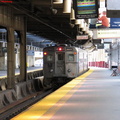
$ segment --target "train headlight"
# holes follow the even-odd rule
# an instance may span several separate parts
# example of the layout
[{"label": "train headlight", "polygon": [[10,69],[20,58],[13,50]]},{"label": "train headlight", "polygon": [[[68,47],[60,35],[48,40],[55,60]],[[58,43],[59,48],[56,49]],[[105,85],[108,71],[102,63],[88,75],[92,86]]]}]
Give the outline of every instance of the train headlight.
[{"label": "train headlight", "polygon": [[44,51],[44,55],[47,55],[49,53],[45,52]]},{"label": "train headlight", "polygon": [[53,71],[53,69],[50,69],[51,74]]}]

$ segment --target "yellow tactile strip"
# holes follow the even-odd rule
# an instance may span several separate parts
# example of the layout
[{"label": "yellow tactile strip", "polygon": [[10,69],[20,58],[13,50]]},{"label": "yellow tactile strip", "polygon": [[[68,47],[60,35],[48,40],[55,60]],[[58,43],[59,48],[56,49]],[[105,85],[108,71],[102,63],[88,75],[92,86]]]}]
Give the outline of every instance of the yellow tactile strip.
[{"label": "yellow tactile strip", "polygon": [[[70,82],[57,90],[51,94],[47,96],[42,100],[33,105],[29,108],[17,116],[11,119],[12,120],[49,120],[62,105],[70,98],[75,91],[70,93],[71,89],[75,88],[78,84],[82,84],[83,83],[82,81],[89,75],[93,72],[93,70],[89,70],[89,71],[82,75],[74,79]],[[49,114],[48,111],[49,110],[54,106],[54,110],[53,111],[49,111]],[[59,106],[56,107],[55,105],[58,104],[59,102]]]}]

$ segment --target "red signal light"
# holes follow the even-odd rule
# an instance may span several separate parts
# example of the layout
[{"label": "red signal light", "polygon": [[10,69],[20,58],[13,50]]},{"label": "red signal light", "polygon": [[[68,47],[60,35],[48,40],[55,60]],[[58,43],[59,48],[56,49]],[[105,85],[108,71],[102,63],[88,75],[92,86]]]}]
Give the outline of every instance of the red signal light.
[{"label": "red signal light", "polygon": [[44,51],[44,55],[47,55],[49,53],[45,52]]},{"label": "red signal light", "polygon": [[63,49],[64,48],[60,47],[59,46],[58,51],[63,51]]}]

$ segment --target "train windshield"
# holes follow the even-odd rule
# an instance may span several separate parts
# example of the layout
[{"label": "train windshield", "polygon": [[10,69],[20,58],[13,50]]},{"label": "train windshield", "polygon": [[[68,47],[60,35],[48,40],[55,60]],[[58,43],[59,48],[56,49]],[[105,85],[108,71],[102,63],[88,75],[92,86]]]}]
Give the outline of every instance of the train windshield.
[{"label": "train windshield", "polygon": [[48,55],[47,57],[47,61],[52,61],[53,60],[53,56],[52,55]]},{"label": "train windshield", "polygon": [[68,61],[74,61],[74,54],[68,54]]},{"label": "train windshield", "polygon": [[58,60],[64,60],[64,54],[58,54]]}]

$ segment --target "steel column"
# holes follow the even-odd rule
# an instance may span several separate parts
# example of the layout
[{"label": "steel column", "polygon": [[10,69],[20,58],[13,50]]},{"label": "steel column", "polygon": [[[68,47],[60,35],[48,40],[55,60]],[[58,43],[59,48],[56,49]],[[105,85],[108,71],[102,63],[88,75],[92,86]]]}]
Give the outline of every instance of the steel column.
[{"label": "steel column", "polygon": [[24,30],[22,31],[20,31],[20,38],[21,36],[20,45],[20,81],[26,81],[27,79],[27,66],[26,53],[26,18],[24,18],[24,24],[23,22],[24,26]]}]

